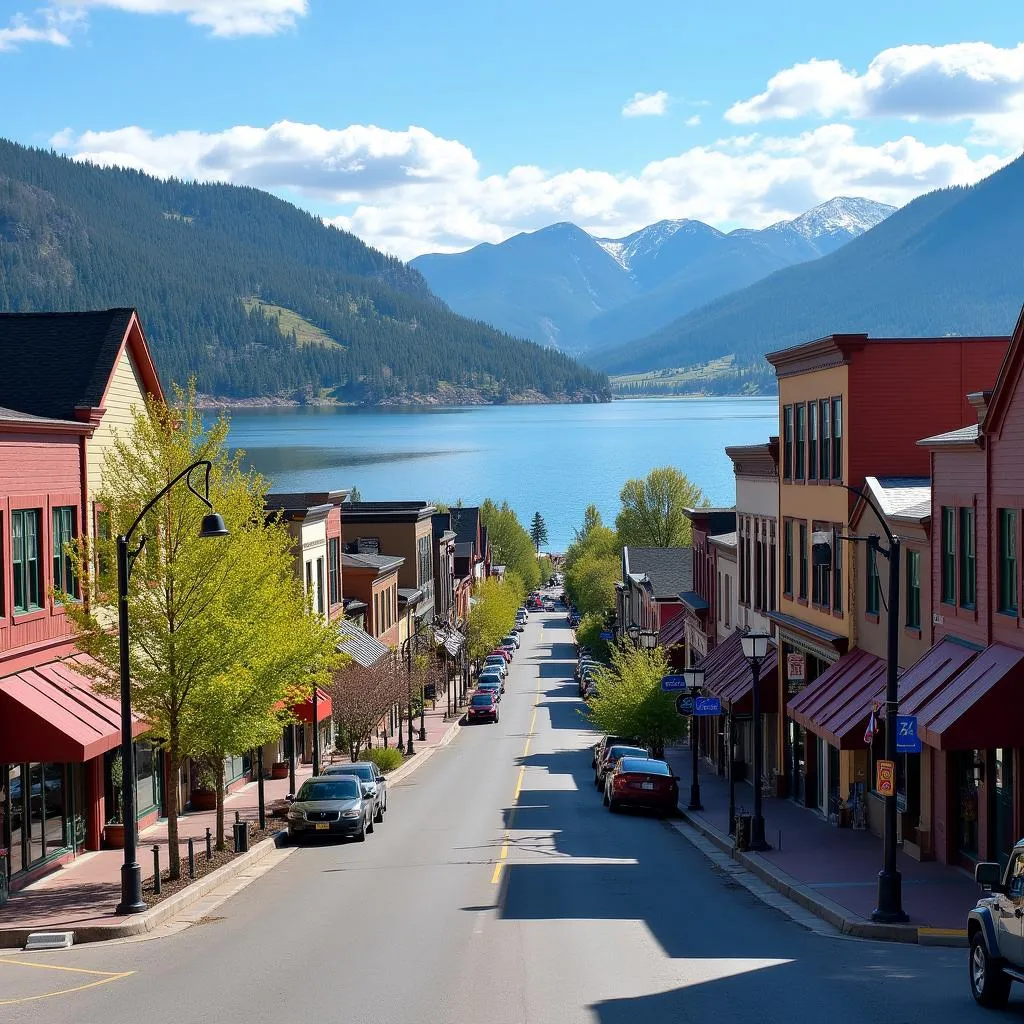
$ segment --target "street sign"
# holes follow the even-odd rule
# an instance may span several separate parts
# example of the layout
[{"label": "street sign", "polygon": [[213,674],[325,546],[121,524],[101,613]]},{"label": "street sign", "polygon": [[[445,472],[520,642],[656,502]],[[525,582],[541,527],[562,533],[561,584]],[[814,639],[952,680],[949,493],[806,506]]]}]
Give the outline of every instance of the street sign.
[{"label": "street sign", "polygon": [[922,743],[918,731],[918,721],[916,716],[896,716],[896,747],[897,753],[922,753]]},{"label": "street sign", "polygon": [[666,692],[673,692],[687,689],[687,684],[684,676],[680,675],[667,675],[661,678],[661,689]]},{"label": "street sign", "polygon": [[693,715],[694,712],[695,698],[688,693],[680,693],[676,700],[676,708],[679,714],[685,716]]},{"label": "street sign", "polygon": [[889,797],[895,795],[895,777],[896,767],[895,762],[887,760],[881,759],[876,762],[876,790],[881,797]]},{"label": "street sign", "polygon": [[720,698],[716,697],[696,697],[694,703],[694,714],[697,716],[716,716],[721,715],[722,711]]},{"label": "street sign", "polygon": [[787,655],[786,663],[787,669],[787,678],[789,682],[804,682],[806,674],[806,666],[805,655],[798,653],[791,653]]},{"label": "street sign", "polygon": [[602,630],[599,635],[602,641],[612,641],[614,638],[614,633],[609,630]]}]

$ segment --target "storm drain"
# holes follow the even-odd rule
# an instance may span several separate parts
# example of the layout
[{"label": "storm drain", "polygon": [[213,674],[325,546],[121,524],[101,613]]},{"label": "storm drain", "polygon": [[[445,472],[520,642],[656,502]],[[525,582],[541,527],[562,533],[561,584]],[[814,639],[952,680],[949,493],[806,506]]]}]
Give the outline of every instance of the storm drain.
[{"label": "storm drain", "polygon": [[24,949],[29,952],[33,951],[63,949],[69,948],[73,945],[74,931],[54,931],[52,932],[36,932],[29,935]]}]

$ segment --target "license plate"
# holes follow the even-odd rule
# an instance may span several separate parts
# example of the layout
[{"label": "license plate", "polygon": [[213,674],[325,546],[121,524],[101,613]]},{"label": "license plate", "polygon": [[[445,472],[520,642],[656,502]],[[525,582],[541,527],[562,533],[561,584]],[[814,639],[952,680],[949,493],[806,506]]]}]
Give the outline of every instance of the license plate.
[{"label": "license plate", "polygon": [[329,823],[325,822],[321,823],[315,823],[315,830],[329,830]]},{"label": "license plate", "polygon": [[644,782],[641,787],[643,790],[647,790],[649,791],[654,789],[654,784],[651,782]]}]

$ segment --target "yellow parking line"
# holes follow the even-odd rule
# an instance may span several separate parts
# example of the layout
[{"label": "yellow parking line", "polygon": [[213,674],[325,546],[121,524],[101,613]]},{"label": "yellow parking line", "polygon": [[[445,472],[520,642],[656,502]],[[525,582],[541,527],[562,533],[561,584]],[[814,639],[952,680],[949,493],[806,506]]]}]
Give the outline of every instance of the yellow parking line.
[{"label": "yellow parking line", "polygon": [[36,1001],[57,996],[70,994],[101,986],[133,975],[135,971],[117,972],[109,972],[22,961],[0,957],[0,964],[33,968],[92,976],[96,976],[97,980],[92,981],[66,989],[56,990],[30,996],[0,1000],[0,1006],[20,1004]]}]

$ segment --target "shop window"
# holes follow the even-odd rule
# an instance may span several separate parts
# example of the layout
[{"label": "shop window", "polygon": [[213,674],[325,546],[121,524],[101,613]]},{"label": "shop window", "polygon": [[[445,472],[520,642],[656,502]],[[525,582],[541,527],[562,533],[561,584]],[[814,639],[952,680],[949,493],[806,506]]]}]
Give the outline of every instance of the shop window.
[{"label": "shop window", "polygon": [[799,598],[806,601],[808,594],[808,569],[807,526],[805,522],[800,522],[799,527]]},{"label": "shop window", "polygon": [[808,464],[807,475],[809,480],[816,480],[818,476],[819,462],[818,445],[819,441],[818,434],[818,402],[811,402],[808,406]]},{"label": "shop window", "polygon": [[956,532],[955,509],[951,507],[943,507],[941,518],[941,537],[942,551],[941,574],[941,602],[951,604],[955,603],[956,549]]},{"label": "shop window", "polygon": [[806,411],[806,404],[800,403],[795,408],[795,435],[794,458],[794,478],[798,481],[804,480],[805,474]]},{"label": "shop window", "polygon": [[25,803],[28,788],[23,786],[21,765],[11,765],[4,768],[0,781],[4,788],[5,801],[0,804],[0,815],[3,819],[0,829],[0,844],[8,849],[7,869],[9,874],[19,873],[24,868],[23,847],[25,825],[28,815]]},{"label": "shop window", "polygon": [[874,544],[869,544],[867,550],[867,564],[865,606],[866,612],[870,615],[879,615],[880,601],[880,585],[877,562],[877,552]]},{"label": "shop window", "polygon": [[793,408],[790,404],[783,408],[783,476],[785,480],[791,480],[793,473],[793,445],[794,429]]},{"label": "shop window", "polygon": [[999,610],[1004,613],[1016,615],[1018,608],[1018,564],[1016,548],[1017,544],[1017,513],[1015,509],[999,509]]},{"label": "shop window", "polygon": [[820,425],[820,443],[819,476],[822,481],[829,481],[831,474],[830,468],[831,460],[831,402],[826,398],[819,403]]},{"label": "shop window", "polygon": [[913,629],[921,629],[921,591],[920,564],[921,556],[919,551],[907,550],[906,555],[906,627]]},{"label": "shop window", "polygon": [[53,587],[55,591],[65,593],[74,598],[78,598],[78,585],[69,548],[75,538],[75,508],[69,506],[55,507],[52,511],[53,541]]},{"label": "shop window", "polygon": [[17,510],[10,512],[13,574],[13,609],[15,613],[22,613],[42,608],[42,564],[40,548],[40,534],[41,510],[29,510]]},{"label": "shop window", "polygon": [[134,744],[135,777],[136,781],[136,815],[139,817],[159,806],[160,800],[159,757],[152,745],[143,739]]},{"label": "shop window", "polygon": [[842,439],[843,434],[842,417],[842,397],[832,397],[831,403],[832,411],[832,442],[831,471],[833,480],[842,480],[843,472]]},{"label": "shop window", "polygon": [[959,510],[959,544],[960,564],[959,593],[961,608],[974,609],[976,602],[976,568],[974,518],[974,508],[962,506]]}]

